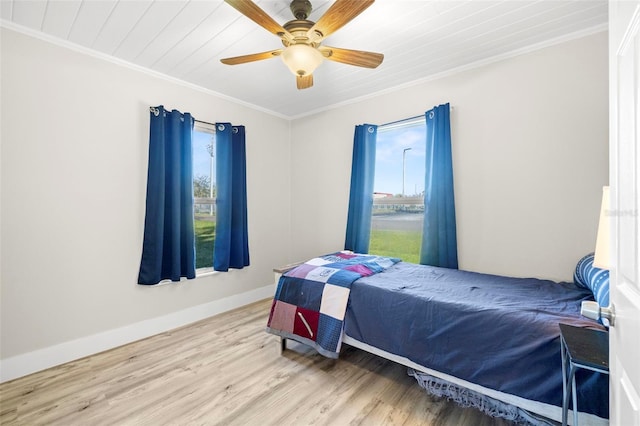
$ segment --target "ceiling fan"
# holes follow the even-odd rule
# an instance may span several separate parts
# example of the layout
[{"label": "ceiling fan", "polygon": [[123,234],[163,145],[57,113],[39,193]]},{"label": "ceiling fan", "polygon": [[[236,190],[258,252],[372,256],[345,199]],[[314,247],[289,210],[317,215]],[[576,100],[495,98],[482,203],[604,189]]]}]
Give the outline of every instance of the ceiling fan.
[{"label": "ceiling fan", "polygon": [[326,59],[346,64],[369,68],[375,68],[383,62],[384,54],[324,46],[320,44],[324,39],[348,23],[371,5],[375,0],[336,0],[318,21],[314,22],[307,19],[312,9],[311,3],[307,0],[293,0],[289,6],[295,18],[283,25],[279,24],[251,0],[224,0],[230,5],[265,29],[281,38],[284,48],[253,54],[221,59],[222,64],[235,65],[282,56],[283,61],[295,75],[298,89],[306,89],[313,85],[313,71]]}]

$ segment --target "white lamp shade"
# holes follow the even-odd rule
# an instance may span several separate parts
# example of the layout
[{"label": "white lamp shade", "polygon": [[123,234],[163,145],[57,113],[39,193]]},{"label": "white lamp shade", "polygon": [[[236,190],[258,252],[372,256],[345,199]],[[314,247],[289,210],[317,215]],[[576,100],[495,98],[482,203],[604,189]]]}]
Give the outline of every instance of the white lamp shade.
[{"label": "white lamp shade", "polygon": [[609,186],[603,187],[602,200],[598,230],[596,242],[595,256],[593,265],[598,268],[605,269],[610,269],[610,220],[611,218],[609,214]]},{"label": "white lamp shade", "polygon": [[315,69],[321,64],[324,58],[322,54],[317,49],[307,45],[300,44],[288,46],[283,52],[281,56],[283,61],[295,76],[304,76],[312,74]]}]

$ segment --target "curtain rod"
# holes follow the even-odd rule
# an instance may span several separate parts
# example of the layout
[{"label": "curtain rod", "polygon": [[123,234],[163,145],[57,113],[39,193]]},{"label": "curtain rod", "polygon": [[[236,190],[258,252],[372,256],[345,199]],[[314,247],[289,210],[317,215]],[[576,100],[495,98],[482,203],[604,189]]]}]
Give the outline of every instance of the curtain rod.
[{"label": "curtain rod", "polygon": [[403,119],[386,123],[379,125],[379,127],[384,126],[388,126],[390,125],[402,123],[408,121],[414,120],[425,117],[424,114],[420,114],[422,115],[419,115]]},{"label": "curtain rod", "polygon": [[208,125],[214,127],[215,129],[215,123],[212,123],[200,120],[194,119],[194,123],[195,122]]},{"label": "curtain rod", "polygon": [[[194,121],[194,122],[204,124],[211,126],[215,129],[215,124],[213,123],[208,122],[196,119],[192,117]],[[158,115],[157,108],[157,107],[149,106],[150,112],[155,113],[153,114]],[[166,107],[165,110],[166,111],[167,111]]]},{"label": "curtain rod", "polygon": [[[422,118],[426,118],[424,112],[423,114],[403,119],[390,122],[379,125],[379,127],[384,126],[388,126],[405,122],[415,120]],[[454,110],[454,106],[450,106],[450,111]]]}]

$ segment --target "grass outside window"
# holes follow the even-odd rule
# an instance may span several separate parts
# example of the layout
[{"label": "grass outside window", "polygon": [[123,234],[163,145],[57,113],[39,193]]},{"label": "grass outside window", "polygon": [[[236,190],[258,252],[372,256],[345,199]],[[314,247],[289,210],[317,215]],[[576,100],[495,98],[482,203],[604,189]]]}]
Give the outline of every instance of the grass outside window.
[{"label": "grass outside window", "polygon": [[409,231],[381,230],[371,230],[369,253],[384,256],[401,258],[404,262],[416,263],[420,263],[419,255],[421,247],[421,232]]},{"label": "grass outside window", "polygon": [[207,219],[196,217],[194,224],[195,229],[196,249],[196,269],[203,268],[211,268],[213,260],[214,245],[216,230],[215,216],[209,216],[205,218]]}]

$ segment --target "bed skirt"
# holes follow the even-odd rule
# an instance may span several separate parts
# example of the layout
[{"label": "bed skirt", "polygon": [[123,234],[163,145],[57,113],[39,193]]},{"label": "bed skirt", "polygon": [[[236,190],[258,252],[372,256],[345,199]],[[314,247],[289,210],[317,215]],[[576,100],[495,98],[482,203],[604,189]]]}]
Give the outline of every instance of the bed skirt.
[{"label": "bed skirt", "polygon": [[502,418],[520,425],[543,426],[555,425],[555,423],[547,419],[540,418],[516,406],[502,402],[498,400],[463,387],[458,386],[450,382],[416,370],[412,368],[408,368],[408,374],[416,379],[419,385],[430,394],[436,397],[445,398],[454,402],[463,407],[469,407],[477,409],[490,416]]}]

